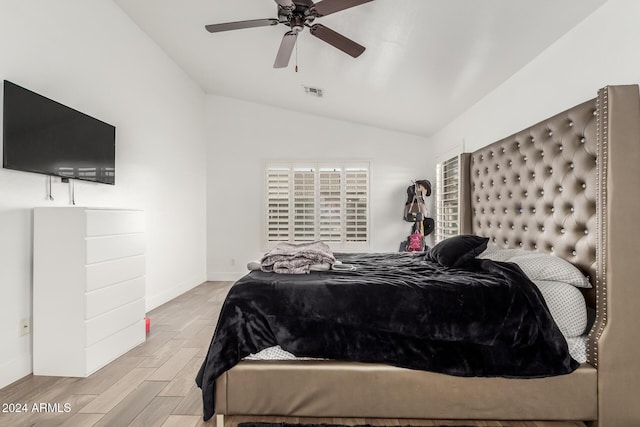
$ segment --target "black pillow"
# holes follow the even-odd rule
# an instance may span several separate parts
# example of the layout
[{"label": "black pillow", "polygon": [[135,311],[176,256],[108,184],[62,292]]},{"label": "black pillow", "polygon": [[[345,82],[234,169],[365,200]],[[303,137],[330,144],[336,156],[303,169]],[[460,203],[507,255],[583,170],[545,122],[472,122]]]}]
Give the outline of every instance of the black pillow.
[{"label": "black pillow", "polygon": [[433,247],[427,252],[425,257],[427,261],[435,262],[445,267],[459,267],[473,259],[487,248],[489,238],[472,235],[459,235],[451,237],[440,242]]}]

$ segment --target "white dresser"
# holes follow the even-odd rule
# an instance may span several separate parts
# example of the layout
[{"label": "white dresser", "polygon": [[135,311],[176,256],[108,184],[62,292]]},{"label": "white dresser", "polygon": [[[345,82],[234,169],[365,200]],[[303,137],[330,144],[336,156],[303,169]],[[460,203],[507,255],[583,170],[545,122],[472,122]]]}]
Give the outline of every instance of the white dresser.
[{"label": "white dresser", "polygon": [[144,212],[138,210],[106,209],[75,207],[34,208],[33,306],[33,374],[38,375],[86,377],[145,340],[145,227]]}]

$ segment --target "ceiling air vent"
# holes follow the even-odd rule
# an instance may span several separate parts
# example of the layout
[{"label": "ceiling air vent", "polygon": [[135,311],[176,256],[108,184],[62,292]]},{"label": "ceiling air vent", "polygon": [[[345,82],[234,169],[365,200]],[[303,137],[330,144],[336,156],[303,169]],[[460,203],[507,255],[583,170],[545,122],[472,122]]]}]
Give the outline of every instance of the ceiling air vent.
[{"label": "ceiling air vent", "polygon": [[321,97],[323,96],[323,90],[318,88],[312,87],[304,86],[305,93],[312,96]]}]

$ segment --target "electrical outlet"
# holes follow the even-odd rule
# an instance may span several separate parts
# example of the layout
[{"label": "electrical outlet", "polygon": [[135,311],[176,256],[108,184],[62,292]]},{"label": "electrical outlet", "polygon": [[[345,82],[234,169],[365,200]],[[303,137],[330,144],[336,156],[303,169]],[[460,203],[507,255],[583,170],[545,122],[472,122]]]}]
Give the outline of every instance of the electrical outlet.
[{"label": "electrical outlet", "polygon": [[19,336],[23,336],[31,333],[31,323],[29,318],[25,318],[21,320],[19,324]]}]

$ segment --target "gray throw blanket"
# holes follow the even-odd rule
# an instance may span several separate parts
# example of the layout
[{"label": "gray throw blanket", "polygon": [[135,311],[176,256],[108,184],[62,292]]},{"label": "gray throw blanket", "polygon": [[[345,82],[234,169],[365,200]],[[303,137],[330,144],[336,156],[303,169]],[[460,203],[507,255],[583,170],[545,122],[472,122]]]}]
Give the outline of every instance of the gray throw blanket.
[{"label": "gray throw blanket", "polygon": [[261,261],[261,270],[267,272],[272,272],[286,274],[304,274],[309,273],[311,265],[326,264],[332,265],[336,262],[333,254],[328,245],[320,241],[314,241],[314,242],[297,244],[289,243],[280,243],[273,249],[264,255]]}]

